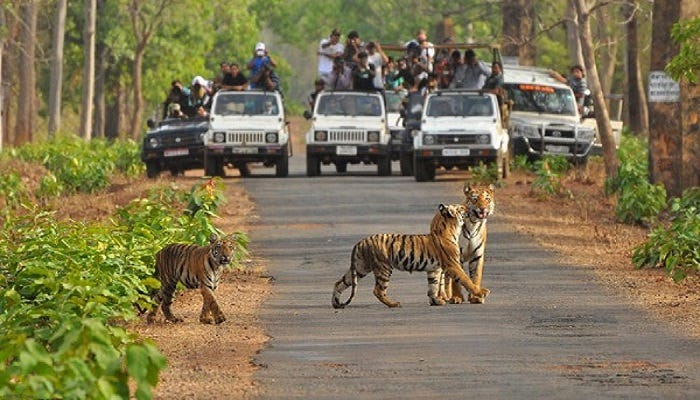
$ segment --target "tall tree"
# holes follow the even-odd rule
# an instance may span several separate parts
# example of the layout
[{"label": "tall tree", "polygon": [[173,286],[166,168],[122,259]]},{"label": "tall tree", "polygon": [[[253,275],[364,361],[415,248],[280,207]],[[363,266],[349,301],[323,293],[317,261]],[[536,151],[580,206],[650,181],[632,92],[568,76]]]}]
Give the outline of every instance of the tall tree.
[{"label": "tall tree", "polygon": [[84,33],[83,37],[84,49],[83,86],[83,91],[81,112],[80,135],[83,139],[88,140],[92,139],[94,100],[95,74],[95,43],[96,13],[97,7],[96,0],[86,0]]},{"label": "tall tree", "polygon": [[619,162],[617,156],[614,138],[610,121],[608,109],[607,109],[597,69],[593,41],[590,26],[590,18],[595,9],[605,3],[590,2],[587,0],[575,0],[575,4],[579,23],[579,36],[581,44],[582,53],[586,61],[585,65],[589,86],[596,111],[596,120],[598,132],[603,148],[603,153],[606,175],[609,179],[617,175]]},{"label": "tall tree", "polygon": [[566,29],[567,46],[569,53],[569,58],[571,61],[571,65],[585,65],[584,61],[579,38],[578,18],[576,10],[575,0],[567,0],[567,12],[565,25]]},{"label": "tall tree", "polygon": [[66,16],[67,10],[67,0],[58,0],[56,3],[56,12],[54,29],[53,34],[53,41],[50,84],[48,105],[49,109],[49,117],[48,132],[51,137],[61,128],[61,99],[63,72],[63,54]]},{"label": "tall tree", "polygon": [[15,145],[19,145],[32,142],[35,116],[36,112],[35,107],[36,80],[35,63],[36,34],[37,22],[37,6],[35,0],[28,0],[21,5],[21,17],[22,21],[20,38],[21,44],[20,65],[24,67],[19,68],[19,89],[16,126],[15,135]]},{"label": "tall tree", "polygon": [[164,17],[163,13],[166,8],[171,5],[172,0],[160,0],[156,1],[142,0],[131,0],[129,10],[133,34],[136,41],[132,71],[133,106],[132,115],[130,123],[130,137],[136,139],[140,134],[142,127],[141,125],[143,117],[143,89],[142,85],[143,67],[144,56],[149,42],[156,31],[160,27],[163,22]]},{"label": "tall tree", "polygon": [[520,65],[535,65],[536,59],[536,52],[534,38],[534,28],[535,24],[534,17],[534,2],[527,0],[503,0],[502,4],[503,32],[503,55],[513,57],[517,57]]},{"label": "tall tree", "polygon": [[[0,4],[0,82],[2,81],[3,71],[3,51],[5,44],[5,40],[7,33],[5,30],[7,26],[5,14],[5,5],[3,0]],[[0,84],[0,151],[4,150],[3,149],[4,137],[5,132],[4,125],[4,119],[5,112],[4,105],[4,88],[2,84]]]},{"label": "tall tree", "polygon": [[643,83],[640,55],[638,32],[638,13],[637,0],[626,0],[622,7],[623,11],[622,13],[625,20],[626,38],[626,71],[625,78],[626,96],[625,100],[627,115],[625,119],[630,129],[634,134],[647,136],[649,128],[649,117],[646,94]]},{"label": "tall tree", "polygon": [[[650,127],[649,132],[649,165],[652,183],[662,183],[671,196],[680,196],[685,188],[700,186],[700,129],[698,121],[700,120],[700,91],[695,84],[688,82],[688,75],[673,74],[680,79],[678,93],[667,98],[658,96],[650,91],[649,102]],[[650,71],[661,76],[669,64],[673,65],[672,60],[678,58],[680,47],[672,38],[671,33],[675,24],[684,20],[696,19],[700,12],[700,4],[693,0],[655,0],[653,9],[652,53]],[[697,43],[697,31],[690,38],[690,43]],[[697,69],[691,68],[689,72],[697,74]]]}]

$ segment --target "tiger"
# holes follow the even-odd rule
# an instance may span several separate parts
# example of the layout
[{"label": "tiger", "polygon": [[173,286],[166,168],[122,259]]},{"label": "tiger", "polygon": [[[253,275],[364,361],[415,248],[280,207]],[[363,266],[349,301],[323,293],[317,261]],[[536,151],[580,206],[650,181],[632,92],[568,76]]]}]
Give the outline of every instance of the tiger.
[{"label": "tiger", "polygon": [[155,305],[147,315],[147,323],[153,323],[158,309],[161,307],[166,321],[172,323],[183,322],[182,318],[176,317],[171,310],[174,292],[179,281],[188,289],[200,289],[203,300],[203,304],[199,320],[202,324],[223,323],[226,319],[214,296],[214,292],[218,285],[218,281],[224,266],[232,262],[235,246],[230,237],[219,238],[213,232],[210,236],[210,244],[205,246],[177,243],[167,245],[156,254],[156,263],[154,276],[161,282],[161,287],[153,296]]},{"label": "tiger", "polygon": [[[495,205],[495,188],[493,184],[487,185],[473,185],[466,183],[463,189],[465,196],[465,205],[468,210],[459,240],[460,259],[463,270],[468,272],[474,284],[477,288],[481,286],[487,237],[487,218],[494,213]],[[465,302],[459,284],[443,276],[441,286],[445,288],[445,292],[441,296],[450,302],[459,304]],[[484,304],[487,293],[483,296],[474,295],[472,291],[467,298],[469,302],[475,304]]]},{"label": "tiger", "polygon": [[[460,264],[458,240],[461,234],[465,216],[468,210],[464,204],[440,205],[432,220],[429,234],[376,234],[363,238],[352,248],[350,269],[335,283],[332,298],[332,307],[337,309],[346,307],[356,295],[358,280],[373,271],[375,278],[374,294],[380,302],[389,307],[400,307],[400,302],[394,301],[387,296],[387,288],[393,269],[411,272],[424,270],[427,274],[429,304],[434,305],[442,305],[446,303],[440,296],[440,277],[443,272],[448,276],[461,283],[469,292],[478,297],[484,297],[489,293],[488,289],[476,287],[465,273]],[[349,299],[343,303],[339,297],[347,287],[353,287]]]}]

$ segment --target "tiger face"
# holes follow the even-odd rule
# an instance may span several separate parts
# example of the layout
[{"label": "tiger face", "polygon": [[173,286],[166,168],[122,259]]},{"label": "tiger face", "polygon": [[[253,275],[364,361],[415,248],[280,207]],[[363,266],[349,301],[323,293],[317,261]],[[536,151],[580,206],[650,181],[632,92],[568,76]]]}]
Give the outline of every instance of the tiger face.
[{"label": "tiger face", "polygon": [[495,188],[493,184],[487,185],[489,186],[465,184],[464,189],[464,193],[466,197],[465,202],[468,209],[469,218],[472,219],[484,220],[494,212],[495,205],[494,200],[494,192]]},{"label": "tiger face", "polygon": [[210,237],[210,254],[212,259],[216,261],[218,265],[227,265],[231,263],[234,252],[234,245],[229,237],[218,239],[216,235],[212,234]]}]

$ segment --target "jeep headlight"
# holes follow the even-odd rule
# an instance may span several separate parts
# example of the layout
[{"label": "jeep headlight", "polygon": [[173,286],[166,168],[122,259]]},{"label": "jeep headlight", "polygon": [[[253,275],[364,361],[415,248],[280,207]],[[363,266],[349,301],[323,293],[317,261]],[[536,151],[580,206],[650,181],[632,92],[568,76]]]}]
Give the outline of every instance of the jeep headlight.
[{"label": "jeep headlight", "polygon": [[314,132],[314,140],[317,141],[326,141],[328,140],[328,136],[327,131],[321,130],[319,130]]},{"label": "jeep headlight", "polygon": [[224,143],[226,135],[225,132],[214,132],[213,135],[213,142],[216,143]]},{"label": "jeep headlight", "polygon": [[486,134],[481,134],[483,135],[479,135],[477,139],[479,144],[490,144],[491,140],[490,139],[490,135]]},{"label": "jeep headlight", "polygon": [[276,143],[278,140],[278,136],[277,132],[267,132],[265,136],[265,139],[266,143]]},{"label": "jeep headlight", "polygon": [[148,142],[149,146],[152,148],[156,148],[159,146],[159,142],[157,138],[153,137],[151,137]]},{"label": "jeep headlight", "polygon": [[379,142],[380,132],[378,131],[368,131],[368,135],[367,138],[368,142]]},{"label": "jeep headlight", "polygon": [[436,143],[436,139],[435,135],[426,134],[424,135],[423,136],[423,145],[433,145]]},{"label": "jeep headlight", "polygon": [[538,127],[531,125],[517,125],[514,127],[514,131],[516,134],[516,136],[521,136],[531,138],[540,138],[540,135]]},{"label": "jeep headlight", "polygon": [[590,129],[579,129],[578,132],[578,136],[580,140],[587,141],[591,141],[594,139],[595,135],[595,131]]}]

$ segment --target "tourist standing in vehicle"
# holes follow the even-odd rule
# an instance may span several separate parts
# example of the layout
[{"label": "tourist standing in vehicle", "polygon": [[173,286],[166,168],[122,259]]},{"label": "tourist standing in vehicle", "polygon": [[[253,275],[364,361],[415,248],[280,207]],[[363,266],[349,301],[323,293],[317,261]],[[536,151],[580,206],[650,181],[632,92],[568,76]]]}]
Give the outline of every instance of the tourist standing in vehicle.
[{"label": "tourist standing in vehicle", "polygon": [[456,67],[453,78],[450,84],[449,89],[462,88],[472,90],[478,90],[482,88],[486,78],[491,74],[491,69],[484,63],[478,59],[472,49],[468,49],[464,55],[464,62]]},{"label": "tourist standing in vehicle", "polygon": [[353,80],[353,86],[354,90],[369,91],[376,91],[374,81],[376,73],[374,65],[370,64],[367,52],[361,51],[358,55],[358,63],[353,70],[352,74]]},{"label": "tourist standing in vehicle", "polygon": [[318,73],[321,79],[323,79],[328,85],[329,83],[330,75],[333,69],[334,58],[343,56],[344,50],[344,45],[340,41],[341,31],[337,29],[333,29],[329,37],[321,40],[319,46],[317,54],[318,54]]},{"label": "tourist standing in vehicle", "polygon": [[415,87],[415,78],[408,64],[408,60],[405,57],[398,60],[398,74],[402,81],[403,86],[409,89]]},{"label": "tourist standing in vehicle", "polygon": [[267,69],[275,68],[276,64],[269,55],[264,43],[260,42],[255,45],[254,56],[247,64],[247,69],[250,70],[250,74],[249,85],[250,89],[258,89],[262,88],[262,85],[258,83],[265,66],[272,67]]},{"label": "tourist standing in vehicle", "polygon": [[188,104],[188,100],[190,92],[189,89],[184,87],[181,81],[176,79],[171,82],[171,87],[169,91],[163,104],[163,111],[162,118],[166,118],[170,111],[169,106],[174,103],[177,103],[181,109],[186,107]]},{"label": "tourist standing in vehicle", "polygon": [[239,64],[235,63],[229,64],[228,73],[224,74],[221,85],[221,89],[240,91],[245,90],[248,85],[248,80],[243,74],[240,70]]},{"label": "tourist standing in vehicle", "polygon": [[403,82],[403,78],[399,74],[399,73],[396,61],[392,57],[388,57],[388,61],[386,65],[386,69],[384,75],[384,85],[385,89],[390,90],[399,90],[402,86]]},{"label": "tourist standing in vehicle", "polygon": [[212,95],[212,83],[201,76],[197,76],[193,78],[192,84],[190,87],[190,93],[188,99],[188,107],[183,111],[189,116],[195,116],[197,107],[201,106],[207,109],[209,109],[211,105]]},{"label": "tourist standing in vehicle", "polygon": [[314,109],[317,96],[320,92],[324,90],[326,83],[323,79],[319,78],[314,82],[314,84],[315,88],[313,92],[309,94],[308,98],[307,99],[307,103],[311,111],[315,110]]},{"label": "tourist standing in vehicle", "polygon": [[356,30],[355,32],[354,30],[348,33],[343,55],[343,57],[347,66],[352,69],[353,67],[359,63],[358,54],[362,50],[362,46],[359,35]]},{"label": "tourist standing in vehicle", "polygon": [[492,61],[491,74],[486,80],[482,89],[483,91],[495,94],[497,96],[499,107],[501,111],[502,119],[507,126],[508,117],[508,108],[505,101],[506,93],[504,88],[503,71],[502,64],[498,61]]},{"label": "tourist standing in vehicle", "polygon": [[[418,29],[415,34],[415,38],[406,44],[407,50],[409,47],[417,49],[417,57],[424,57],[426,61],[427,72],[433,72],[433,64],[435,56],[435,51],[434,44],[427,40],[427,33],[425,29]],[[412,46],[411,43],[414,43],[418,46]]]},{"label": "tourist standing in vehicle", "polygon": [[374,66],[375,74],[374,83],[374,87],[378,90],[382,90],[384,87],[384,66],[388,63],[388,58],[381,48],[380,44],[376,42],[371,41],[367,44],[366,49],[368,56],[369,63]]},{"label": "tourist standing in vehicle", "polygon": [[570,77],[565,77],[555,71],[550,71],[550,76],[551,76],[561,82],[569,85],[574,93],[579,109],[579,113],[581,113],[588,90],[587,84],[583,67],[580,65],[575,65],[570,68]]},{"label": "tourist standing in vehicle", "polygon": [[330,81],[329,90],[353,90],[352,71],[345,63],[345,59],[341,57],[337,57],[334,61],[333,69],[330,76]]}]

